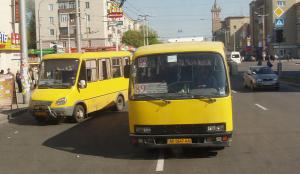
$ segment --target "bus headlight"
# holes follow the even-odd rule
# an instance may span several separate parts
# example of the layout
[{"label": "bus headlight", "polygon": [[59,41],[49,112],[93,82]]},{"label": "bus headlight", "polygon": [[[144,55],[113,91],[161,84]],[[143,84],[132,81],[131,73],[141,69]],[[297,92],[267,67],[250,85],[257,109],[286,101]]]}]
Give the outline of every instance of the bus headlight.
[{"label": "bus headlight", "polygon": [[62,105],[66,104],[67,100],[67,98],[65,97],[63,98],[61,98],[56,101],[56,105]]},{"label": "bus headlight", "polygon": [[151,133],[151,128],[149,127],[136,127],[135,130],[136,133],[148,134]]},{"label": "bus headlight", "polygon": [[207,126],[207,132],[221,132],[225,131],[225,125],[214,125],[210,126]]}]

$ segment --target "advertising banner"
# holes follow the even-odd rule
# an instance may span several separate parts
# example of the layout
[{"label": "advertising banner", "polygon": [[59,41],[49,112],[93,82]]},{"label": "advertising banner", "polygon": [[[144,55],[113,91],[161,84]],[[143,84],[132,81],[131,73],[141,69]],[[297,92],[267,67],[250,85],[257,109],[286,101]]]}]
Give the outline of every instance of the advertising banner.
[{"label": "advertising banner", "polygon": [[14,77],[11,75],[0,75],[0,108],[11,106],[13,104],[13,100],[15,96],[14,95]]}]

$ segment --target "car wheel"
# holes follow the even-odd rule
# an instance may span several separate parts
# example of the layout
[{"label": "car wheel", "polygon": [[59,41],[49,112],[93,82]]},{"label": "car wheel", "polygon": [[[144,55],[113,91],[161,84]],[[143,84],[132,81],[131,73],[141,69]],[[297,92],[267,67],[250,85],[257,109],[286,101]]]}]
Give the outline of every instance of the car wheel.
[{"label": "car wheel", "polygon": [[74,121],[78,123],[84,121],[86,117],[86,112],[83,106],[81,105],[76,105],[74,109],[73,116]]},{"label": "car wheel", "polygon": [[123,96],[119,95],[117,98],[115,105],[113,108],[114,111],[123,111],[125,103]]}]

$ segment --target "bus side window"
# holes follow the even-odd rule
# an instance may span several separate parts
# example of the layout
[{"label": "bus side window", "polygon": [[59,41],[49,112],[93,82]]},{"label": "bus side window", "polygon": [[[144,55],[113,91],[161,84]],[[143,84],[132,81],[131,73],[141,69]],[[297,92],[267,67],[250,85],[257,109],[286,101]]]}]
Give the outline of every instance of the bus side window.
[{"label": "bus side window", "polygon": [[80,70],[79,78],[78,82],[80,82],[82,80],[86,81],[87,80],[86,75],[86,69],[85,62],[82,62]]},{"label": "bus side window", "polygon": [[130,64],[130,60],[129,57],[124,57],[123,59],[123,63],[124,67],[125,65],[129,65]]},{"label": "bus side window", "polygon": [[113,58],[112,61],[112,72],[113,78],[117,78],[122,76],[121,71],[122,73],[121,68],[121,59],[119,58]]},{"label": "bus side window", "polygon": [[93,82],[97,81],[98,78],[97,75],[98,77],[97,72],[97,65],[96,60],[88,60],[90,61],[86,61],[86,70],[87,78],[87,82]]},{"label": "bus side window", "polygon": [[99,62],[99,70],[98,68],[99,76],[99,80],[104,80],[108,79],[109,76],[108,73],[107,63],[108,59],[100,59]]}]

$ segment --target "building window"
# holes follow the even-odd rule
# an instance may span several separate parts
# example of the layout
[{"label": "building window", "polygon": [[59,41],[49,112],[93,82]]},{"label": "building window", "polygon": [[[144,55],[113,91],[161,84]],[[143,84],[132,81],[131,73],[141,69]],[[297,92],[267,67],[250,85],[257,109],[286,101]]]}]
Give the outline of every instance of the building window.
[{"label": "building window", "polygon": [[50,24],[54,24],[54,17],[49,17],[49,22]]},{"label": "building window", "polygon": [[86,61],[86,65],[87,79],[88,82],[93,82],[97,81],[98,77],[97,72],[97,65],[96,60],[89,60],[91,61]]},{"label": "building window", "polygon": [[277,5],[282,7],[285,6],[286,6],[286,1],[280,0],[278,0],[277,3]]},{"label": "building window", "polygon": [[89,21],[90,21],[90,15],[86,14],[86,20]]},{"label": "building window", "polygon": [[50,29],[49,31],[49,35],[52,36],[54,36],[55,32],[54,29]]},{"label": "building window", "polygon": [[53,4],[49,4],[48,6],[48,10],[51,11],[55,10],[54,9],[54,5]]},{"label": "building window", "polygon": [[86,28],[86,33],[89,34],[91,34],[91,28],[89,27]]},{"label": "building window", "polygon": [[116,58],[112,59],[112,72],[113,78],[116,78],[121,77],[121,59],[119,58]]},{"label": "building window", "polygon": [[90,7],[90,6],[89,2],[85,2],[86,9],[89,9]]},{"label": "building window", "polygon": [[68,14],[61,14],[60,17],[60,22],[63,22],[61,23],[66,22],[68,21]]}]

